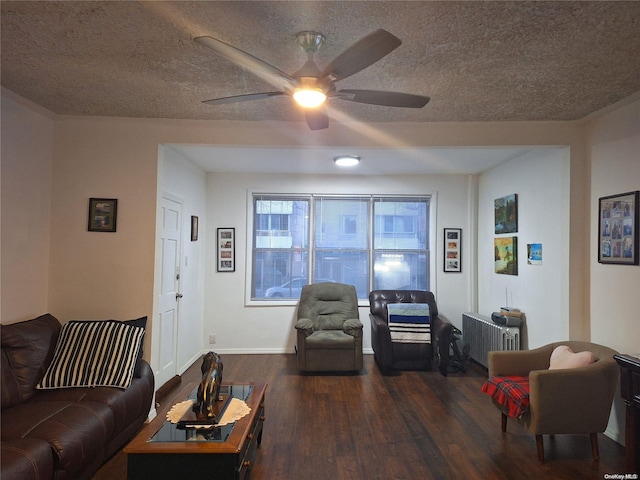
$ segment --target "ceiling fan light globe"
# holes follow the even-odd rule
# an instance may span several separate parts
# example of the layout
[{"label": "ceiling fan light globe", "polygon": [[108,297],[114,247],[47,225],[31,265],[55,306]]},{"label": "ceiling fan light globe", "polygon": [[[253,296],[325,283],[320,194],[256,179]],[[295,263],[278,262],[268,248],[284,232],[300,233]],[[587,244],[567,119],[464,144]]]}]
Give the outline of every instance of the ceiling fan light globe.
[{"label": "ceiling fan light globe", "polygon": [[323,104],[326,99],[326,95],[322,91],[315,89],[299,89],[294,92],[293,97],[297,103],[301,106],[305,108],[315,108]]}]

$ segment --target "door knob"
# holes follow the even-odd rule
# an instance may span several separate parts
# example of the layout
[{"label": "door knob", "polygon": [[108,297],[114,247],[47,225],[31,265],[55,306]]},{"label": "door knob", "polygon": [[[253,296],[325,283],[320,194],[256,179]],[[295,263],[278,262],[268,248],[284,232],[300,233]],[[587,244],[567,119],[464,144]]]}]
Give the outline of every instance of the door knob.
[{"label": "door knob", "polygon": [[179,293],[176,293],[176,300],[177,300],[183,297],[183,294]]}]

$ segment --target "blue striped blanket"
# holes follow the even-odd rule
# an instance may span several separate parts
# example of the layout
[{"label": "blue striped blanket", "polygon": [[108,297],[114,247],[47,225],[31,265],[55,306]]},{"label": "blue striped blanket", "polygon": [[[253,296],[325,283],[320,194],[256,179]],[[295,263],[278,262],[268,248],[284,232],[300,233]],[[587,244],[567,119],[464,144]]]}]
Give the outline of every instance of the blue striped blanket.
[{"label": "blue striped blanket", "polygon": [[397,343],[431,343],[430,330],[430,316],[428,304],[410,303],[396,303],[387,305],[388,313],[388,323],[392,342]]}]

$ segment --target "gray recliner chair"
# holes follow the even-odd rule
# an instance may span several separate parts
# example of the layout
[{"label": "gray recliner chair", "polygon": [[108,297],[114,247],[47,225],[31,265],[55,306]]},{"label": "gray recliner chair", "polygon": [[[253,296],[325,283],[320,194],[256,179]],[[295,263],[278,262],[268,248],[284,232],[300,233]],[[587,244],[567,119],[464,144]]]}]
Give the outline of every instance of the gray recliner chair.
[{"label": "gray recliner chair", "polygon": [[303,286],[301,293],[295,327],[297,331],[297,368],[302,371],[358,371],[362,369],[363,363],[362,331],[363,326],[359,319],[357,294],[354,286],[337,283],[319,283]]}]

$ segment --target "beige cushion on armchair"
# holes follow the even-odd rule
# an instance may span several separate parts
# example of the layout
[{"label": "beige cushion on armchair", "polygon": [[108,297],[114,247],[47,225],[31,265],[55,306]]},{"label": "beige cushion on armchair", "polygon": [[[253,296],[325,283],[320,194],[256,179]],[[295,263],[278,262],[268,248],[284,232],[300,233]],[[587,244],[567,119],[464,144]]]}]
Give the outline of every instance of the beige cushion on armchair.
[{"label": "beige cushion on armchair", "polygon": [[[544,462],[543,434],[590,434],[594,459],[598,461],[597,433],[602,433],[606,429],[618,381],[619,371],[617,364],[613,357],[617,352],[607,347],[589,342],[566,341],[552,343],[535,349],[524,351],[489,351],[489,377],[498,376],[528,376],[530,389],[530,409],[516,420],[536,436],[539,461]],[[555,348],[566,344],[574,353],[588,351],[593,353],[595,362],[584,367],[572,368],[549,369],[551,355]],[[502,412],[502,427],[505,432],[507,416],[503,408],[494,401],[496,405]]]},{"label": "beige cushion on armchair", "polygon": [[297,321],[295,327],[297,331],[297,365],[299,370],[306,371],[358,371],[362,369],[363,362],[362,343],[362,324],[359,319],[357,294],[354,286],[336,283],[319,283],[303,286],[297,313]]}]

